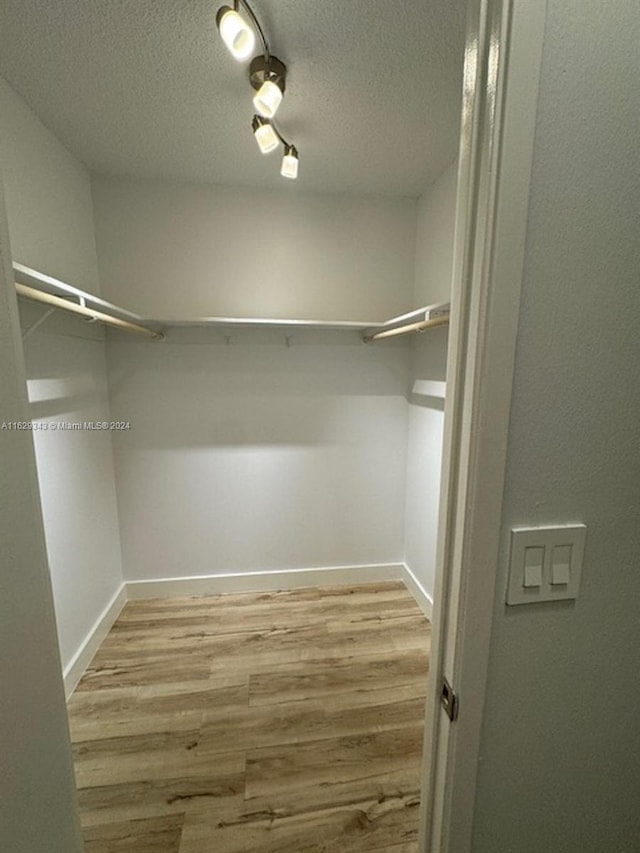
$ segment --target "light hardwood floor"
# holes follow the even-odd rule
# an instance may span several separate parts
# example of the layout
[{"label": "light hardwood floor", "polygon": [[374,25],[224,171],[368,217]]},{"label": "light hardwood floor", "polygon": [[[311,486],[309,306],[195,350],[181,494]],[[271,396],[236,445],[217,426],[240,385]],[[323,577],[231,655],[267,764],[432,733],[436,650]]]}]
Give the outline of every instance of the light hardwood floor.
[{"label": "light hardwood floor", "polygon": [[128,602],[68,703],[86,853],[365,853],[416,853],[420,765],[429,652],[430,627],[402,582],[291,591]]}]

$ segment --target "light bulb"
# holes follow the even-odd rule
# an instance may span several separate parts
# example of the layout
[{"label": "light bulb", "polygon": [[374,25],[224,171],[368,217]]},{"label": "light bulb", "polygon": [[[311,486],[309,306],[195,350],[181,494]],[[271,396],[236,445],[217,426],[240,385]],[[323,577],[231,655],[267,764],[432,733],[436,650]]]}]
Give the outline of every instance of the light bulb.
[{"label": "light bulb", "polygon": [[274,82],[270,80],[266,80],[253,98],[253,103],[256,110],[259,114],[267,118],[273,118],[283,99],[283,93],[281,88]]},{"label": "light bulb", "polygon": [[294,146],[285,145],[285,149],[281,167],[281,175],[290,179],[296,179],[298,175],[299,161],[298,152]]},{"label": "light bulb", "polygon": [[273,127],[269,121],[262,119],[255,115],[252,122],[252,127],[254,134],[256,140],[262,153],[267,154],[274,150],[279,145],[279,139]]},{"label": "light bulb", "polygon": [[240,15],[240,14],[228,6],[222,6],[217,14],[217,25],[222,38],[234,58],[240,61],[248,59],[252,55],[255,45],[255,35],[253,31]]}]

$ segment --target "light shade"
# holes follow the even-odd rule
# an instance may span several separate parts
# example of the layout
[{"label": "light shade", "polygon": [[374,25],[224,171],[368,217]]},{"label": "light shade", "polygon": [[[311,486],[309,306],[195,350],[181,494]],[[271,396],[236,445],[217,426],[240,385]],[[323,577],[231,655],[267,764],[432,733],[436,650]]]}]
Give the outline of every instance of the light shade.
[{"label": "light shade", "polygon": [[296,179],[298,175],[299,162],[299,158],[297,150],[294,146],[285,145],[285,149],[281,167],[281,175],[290,179]]},{"label": "light shade", "polygon": [[269,121],[261,118],[255,115],[252,122],[252,129],[256,140],[262,153],[265,154],[269,153],[277,148],[279,143],[279,139],[273,127]]},{"label": "light shade", "polygon": [[255,35],[253,31],[240,14],[228,6],[222,6],[217,13],[217,25],[222,38],[234,58],[240,61],[248,59],[253,53],[255,46]]},{"label": "light shade", "polygon": [[259,114],[267,118],[273,118],[283,99],[283,92],[279,85],[271,80],[266,80],[253,98],[253,103],[256,110]]}]

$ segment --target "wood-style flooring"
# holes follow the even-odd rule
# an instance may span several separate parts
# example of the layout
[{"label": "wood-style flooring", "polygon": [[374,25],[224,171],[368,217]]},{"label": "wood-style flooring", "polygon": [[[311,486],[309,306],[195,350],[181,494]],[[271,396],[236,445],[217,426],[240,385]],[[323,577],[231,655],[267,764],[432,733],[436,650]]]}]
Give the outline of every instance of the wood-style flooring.
[{"label": "wood-style flooring", "polygon": [[368,853],[416,853],[423,719],[429,661],[430,626],[401,582],[290,591],[128,602],[68,704],[81,813],[87,853]]}]

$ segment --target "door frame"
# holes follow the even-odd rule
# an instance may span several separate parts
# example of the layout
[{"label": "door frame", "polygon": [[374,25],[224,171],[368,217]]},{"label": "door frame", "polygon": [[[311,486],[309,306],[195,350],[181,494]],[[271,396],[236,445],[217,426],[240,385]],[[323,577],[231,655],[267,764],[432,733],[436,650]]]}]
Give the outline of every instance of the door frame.
[{"label": "door frame", "polygon": [[[419,849],[425,853],[464,853],[471,850],[474,803],[493,618],[496,597],[497,565],[502,556],[501,519],[515,353],[546,13],[546,0],[470,0],[468,10],[456,210],[442,479],[434,599],[432,661],[427,702]],[[459,701],[459,715],[452,723],[439,703],[443,676],[453,686]]]}]

